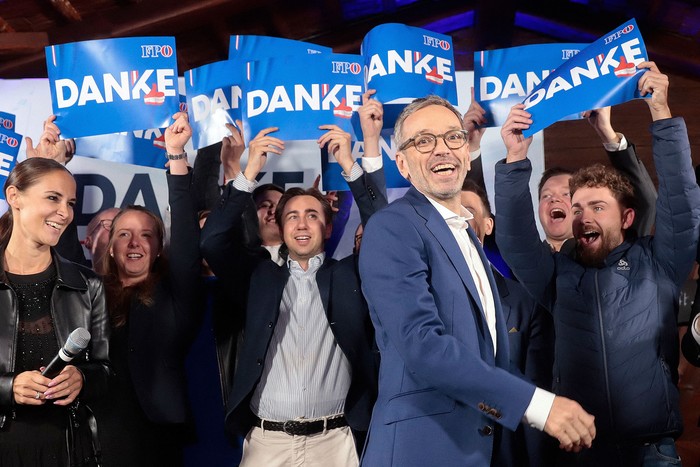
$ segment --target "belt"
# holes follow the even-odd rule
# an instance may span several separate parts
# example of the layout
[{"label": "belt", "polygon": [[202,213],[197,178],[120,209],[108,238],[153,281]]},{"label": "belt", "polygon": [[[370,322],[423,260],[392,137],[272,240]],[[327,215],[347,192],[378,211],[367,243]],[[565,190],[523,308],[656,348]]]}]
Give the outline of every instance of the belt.
[{"label": "belt", "polygon": [[288,435],[307,436],[319,433],[328,430],[343,427],[348,425],[347,421],[343,415],[339,415],[327,418],[311,421],[295,420],[289,420],[282,422],[265,420],[255,417],[255,425],[265,430],[272,431],[282,431]]}]

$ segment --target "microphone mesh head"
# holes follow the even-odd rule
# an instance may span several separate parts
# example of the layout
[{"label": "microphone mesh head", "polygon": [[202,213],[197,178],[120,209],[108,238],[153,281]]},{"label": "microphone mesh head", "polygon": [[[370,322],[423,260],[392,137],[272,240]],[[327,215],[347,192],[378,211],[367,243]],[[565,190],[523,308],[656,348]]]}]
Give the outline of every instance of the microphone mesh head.
[{"label": "microphone mesh head", "polygon": [[77,354],[86,348],[90,340],[91,336],[89,332],[84,328],[80,327],[71,332],[64,346],[67,352],[71,354]]}]

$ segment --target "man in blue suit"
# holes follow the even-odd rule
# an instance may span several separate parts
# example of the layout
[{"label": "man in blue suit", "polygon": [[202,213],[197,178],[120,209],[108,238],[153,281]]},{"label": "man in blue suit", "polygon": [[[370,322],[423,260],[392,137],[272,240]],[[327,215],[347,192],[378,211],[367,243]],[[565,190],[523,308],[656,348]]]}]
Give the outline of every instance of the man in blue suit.
[{"label": "man in blue suit", "polygon": [[470,215],[460,204],[461,187],[469,166],[467,138],[459,112],[443,99],[431,95],[406,107],[395,124],[395,138],[399,146],[395,160],[401,173],[413,185],[404,196],[373,216],[365,229],[360,259],[362,287],[367,299],[381,357],[378,398],[374,408],[362,465],[367,466],[487,466],[491,464],[494,442],[502,426],[514,431],[522,420],[557,438],[564,449],[577,450],[590,446],[595,435],[594,419],[574,401],[553,395],[509,373],[508,337],[494,280],[482,249],[467,222]]}]

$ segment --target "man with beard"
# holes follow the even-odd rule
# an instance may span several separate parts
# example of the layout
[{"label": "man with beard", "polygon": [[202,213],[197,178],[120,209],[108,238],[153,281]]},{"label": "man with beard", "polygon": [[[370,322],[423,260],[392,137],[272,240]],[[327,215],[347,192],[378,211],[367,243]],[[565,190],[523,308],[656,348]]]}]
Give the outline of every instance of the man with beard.
[{"label": "man with beard", "polygon": [[522,104],[514,106],[502,130],[508,156],[496,166],[496,205],[498,216],[497,240],[508,264],[531,294],[553,312],[555,326],[554,393],[576,400],[596,418],[597,437],[591,449],[574,454],[562,453],[559,465],[596,466],[655,466],[680,465],[673,440],[683,431],[677,385],[678,338],[674,303],[692,265],[700,227],[700,189],[695,182],[686,127],[682,118],[672,118],[667,101],[668,77],[660,73],[654,62],[643,62],[637,67],[648,69],[639,79],[638,87],[651,111],[654,161],[659,179],[655,237],[629,238],[626,234],[635,218],[631,185],[612,169],[595,166],[575,173],[571,180],[573,227],[576,249],[574,256],[553,252],[539,241],[532,212],[528,187],[531,166],[525,155],[532,138],[524,139],[521,132],[533,122]]},{"label": "man with beard", "polygon": [[[638,159],[634,145],[626,139],[624,135],[614,130],[611,123],[611,111],[610,106],[583,113],[598,135],[605,148],[611,165],[629,179],[635,192],[635,218],[631,228],[638,236],[649,235],[654,222],[656,194],[653,182],[642,162]],[[573,170],[561,167],[552,167],[544,171],[538,185],[538,212],[540,223],[545,234],[545,241],[555,251],[570,253],[574,250],[576,243],[573,237],[572,227],[571,196],[569,183]]]}]

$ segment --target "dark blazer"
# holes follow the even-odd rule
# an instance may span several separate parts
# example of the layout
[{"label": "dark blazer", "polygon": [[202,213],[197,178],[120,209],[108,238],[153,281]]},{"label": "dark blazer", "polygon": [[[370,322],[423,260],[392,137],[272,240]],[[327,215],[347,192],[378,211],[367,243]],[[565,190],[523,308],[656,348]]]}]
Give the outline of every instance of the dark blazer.
[{"label": "dark blazer", "polygon": [[157,423],[185,423],[187,416],[188,408],[184,363],[186,353],[196,333],[201,313],[201,258],[199,252],[199,226],[193,199],[189,190],[191,175],[173,176],[168,173],[169,201],[171,209],[171,230],[168,274],[156,285],[153,306],[148,306],[134,302],[128,317],[129,369],[133,386],[142,409],[151,421]]},{"label": "dark blazer", "polygon": [[[245,312],[243,340],[236,363],[228,362],[229,374],[233,374],[227,405],[226,425],[228,434],[232,437],[238,434],[244,435],[252,428],[253,416],[249,406],[250,399],[260,379],[268,347],[279,313],[279,306],[289,274],[287,266],[278,266],[256,248],[247,248],[239,241],[235,241],[233,234],[240,226],[241,216],[250,200],[250,193],[241,192],[229,184],[224,190],[220,203],[211,213],[202,232],[201,250],[212,270],[225,284],[242,293],[231,306],[231,313]],[[327,258],[315,276],[330,327],[339,346],[351,364],[352,379],[345,406],[345,414],[349,424],[355,430],[363,431],[367,429],[376,391],[376,354],[373,350],[373,335],[366,305],[362,295],[353,256],[340,261]],[[349,184],[364,220],[386,204],[383,170],[370,174],[366,174]]]},{"label": "dark blazer", "polygon": [[[487,466],[491,463],[496,422],[512,430],[518,426],[535,390],[533,385],[509,373],[508,335],[491,269],[486,269],[496,308],[497,351],[494,356],[494,350],[474,281],[460,249],[446,222],[424,195],[411,187],[406,195],[373,216],[364,232],[360,261],[362,287],[368,302],[381,356],[378,399],[374,408],[362,466]],[[473,231],[469,228],[469,233],[485,266],[487,260]]]},{"label": "dark blazer", "polygon": [[[554,356],[554,331],[552,316],[530,296],[521,284],[514,280],[503,277],[498,271],[492,268],[502,306],[507,328],[510,354],[511,372],[525,376],[527,380],[544,389],[551,391]],[[544,467],[553,465],[558,448],[555,439],[542,432],[521,423],[515,431],[503,430],[501,434],[499,453],[492,465],[496,467]]]}]

